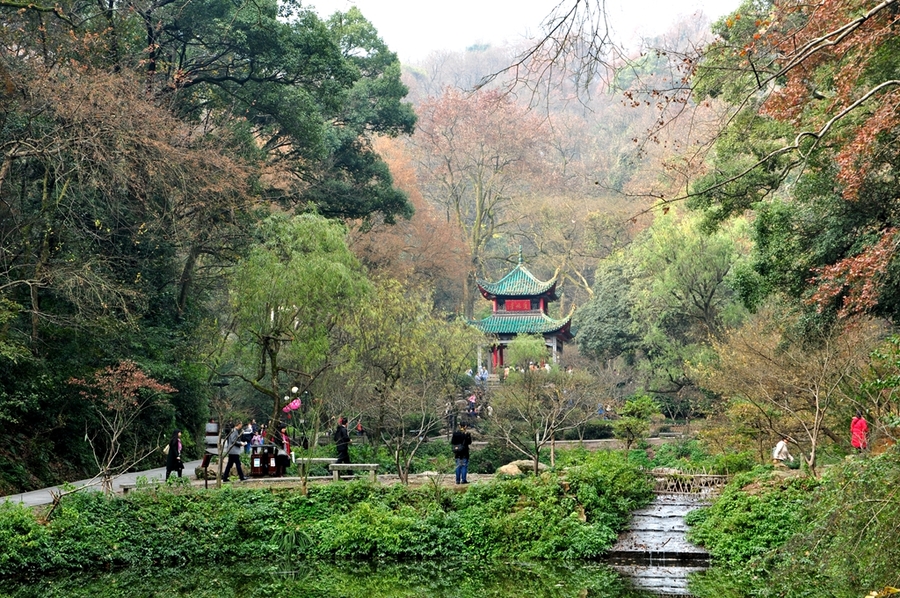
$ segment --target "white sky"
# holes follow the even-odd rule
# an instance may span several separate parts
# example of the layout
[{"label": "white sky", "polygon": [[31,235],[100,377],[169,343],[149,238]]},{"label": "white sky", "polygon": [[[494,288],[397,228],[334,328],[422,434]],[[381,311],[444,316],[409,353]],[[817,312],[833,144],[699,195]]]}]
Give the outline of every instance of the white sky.
[{"label": "white sky", "polygon": [[[562,1],[569,7],[575,0],[305,0],[304,4],[314,7],[323,19],[337,10],[345,11],[355,4],[375,27],[390,49],[396,52],[402,62],[416,61],[436,50],[461,51],[475,43],[487,43],[497,46],[507,42],[514,43],[539,34],[541,21]],[[624,38],[630,33],[648,36],[665,32],[673,21],[700,13],[714,20],[736,9],[741,0],[606,0],[612,28]]]}]

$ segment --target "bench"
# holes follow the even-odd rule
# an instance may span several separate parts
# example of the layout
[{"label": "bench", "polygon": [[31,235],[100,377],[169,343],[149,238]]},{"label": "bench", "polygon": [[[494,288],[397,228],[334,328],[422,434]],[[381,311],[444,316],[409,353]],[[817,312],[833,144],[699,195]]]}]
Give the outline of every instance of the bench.
[{"label": "bench", "polygon": [[327,466],[336,463],[337,459],[335,458],[297,458],[296,463],[299,477],[305,477],[307,467],[311,468],[317,465],[323,465]]},{"label": "bench", "polygon": [[346,472],[369,471],[371,474],[372,483],[377,481],[377,471],[379,467],[379,464],[350,464],[344,463],[340,464],[336,463],[331,463],[328,467],[333,474],[333,480],[338,482],[340,472]]}]

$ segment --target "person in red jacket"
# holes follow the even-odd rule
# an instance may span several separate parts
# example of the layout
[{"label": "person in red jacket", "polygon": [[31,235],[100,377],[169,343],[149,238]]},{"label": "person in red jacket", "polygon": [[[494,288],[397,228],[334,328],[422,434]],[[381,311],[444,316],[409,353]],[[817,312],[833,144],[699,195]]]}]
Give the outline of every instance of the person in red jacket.
[{"label": "person in red jacket", "polygon": [[859,452],[867,448],[867,440],[868,426],[867,422],[860,412],[857,411],[851,422],[850,428],[851,436],[851,445]]}]

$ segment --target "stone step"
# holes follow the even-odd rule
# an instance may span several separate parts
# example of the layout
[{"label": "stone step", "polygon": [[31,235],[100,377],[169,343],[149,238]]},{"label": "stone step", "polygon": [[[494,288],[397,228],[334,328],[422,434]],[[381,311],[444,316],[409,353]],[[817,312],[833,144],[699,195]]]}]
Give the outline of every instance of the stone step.
[{"label": "stone step", "polygon": [[685,534],[689,528],[684,522],[683,518],[676,518],[664,519],[645,517],[633,517],[628,526],[628,530],[634,532],[642,531],[651,532],[657,532],[678,533]]},{"label": "stone step", "polygon": [[688,589],[688,576],[692,573],[705,570],[706,567],[677,566],[633,565],[623,565],[613,564],[612,567],[623,576],[629,579],[633,587],[650,592],[656,595],[675,596],[690,596]]}]

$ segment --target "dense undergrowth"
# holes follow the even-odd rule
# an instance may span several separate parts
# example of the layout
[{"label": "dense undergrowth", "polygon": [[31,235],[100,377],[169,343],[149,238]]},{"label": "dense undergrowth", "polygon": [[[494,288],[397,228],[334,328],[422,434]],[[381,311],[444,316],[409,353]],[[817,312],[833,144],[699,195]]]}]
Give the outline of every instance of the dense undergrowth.
[{"label": "dense undergrowth", "polygon": [[895,550],[900,532],[900,452],[895,449],[880,456],[853,458],[827,468],[820,480],[794,476],[765,467],[737,476],[712,507],[689,514],[688,521],[693,527],[690,538],[711,551],[714,567],[693,581],[692,590],[698,597],[736,598],[749,596],[802,598],[809,597],[859,598],[872,592],[900,586],[900,551]]},{"label": "dense undergrowth", "polygon": [[293,490],[225,488],[219,491],[192,489],[179,484],[129,493],[123,497],[108,497],[98,493],[78,493],[67,497],[45,522],[29,509],[8,502],[0,506],[0,577],[32,578],[52,572],[113,570],[133,567],[225,564],[277,557],[283,561],[369,559],[393,560],[458,558],[471,559],[591,559],[602,555],[614,542],[630,511],[650,501],[653,486],[638,465],[614,451],[561,456],[556,470],[537,477],[522,477],[469,485],[463,493],[437,484],[416,488],[355,482],[311,486],[307,496]]}]

